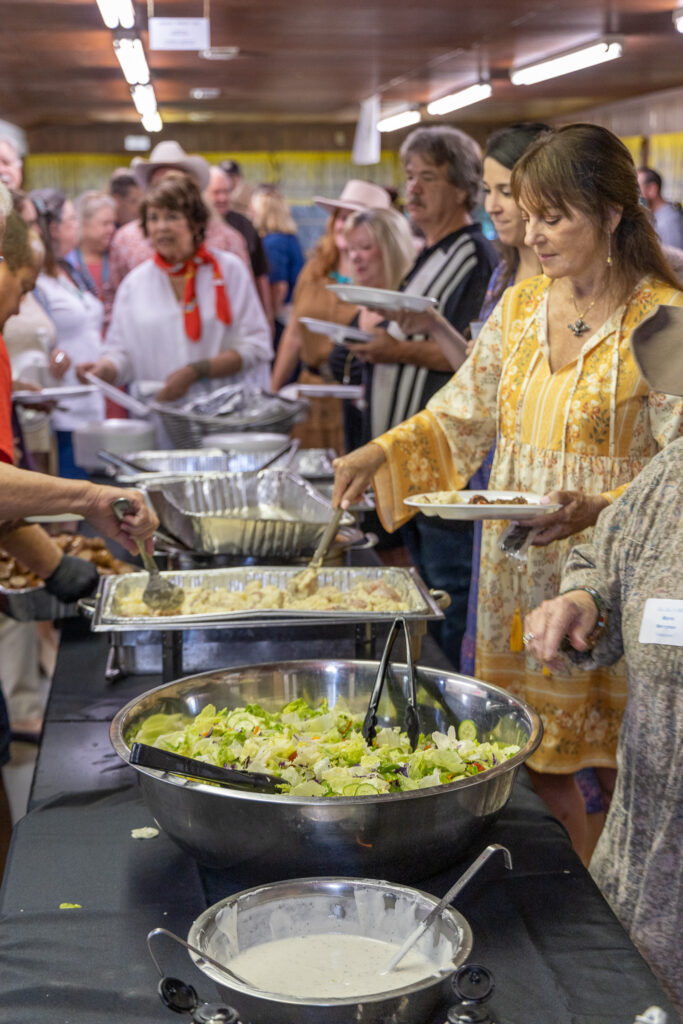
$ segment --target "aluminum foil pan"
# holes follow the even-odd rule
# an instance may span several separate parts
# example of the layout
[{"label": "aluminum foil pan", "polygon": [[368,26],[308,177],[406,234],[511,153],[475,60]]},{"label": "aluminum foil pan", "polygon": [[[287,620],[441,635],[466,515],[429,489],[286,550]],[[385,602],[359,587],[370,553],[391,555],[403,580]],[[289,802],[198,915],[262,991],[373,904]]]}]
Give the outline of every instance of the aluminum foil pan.
[{"label": "aluminum foil pan", "polygon": [[237,473],[258,471],[267,457],[261,452],[227,452],[222,448],[206,448],[133,452],[123,456],[145,468],[137,473],[116,473],[117,480],[122,483],[136,484],[149,480],[149,473],[175,477],[210,472]]},{"label": "aluminum foil pan", "polygon": [[[397,613],[342,610],[329,611],[278,609],[187,615],[125,617],[117,612],[117,599],[139,589],[140,577],[134,574],[105,578],[96,596],[91,625],[92,631],[175,630],[209,627],[219,623],[226,627],[233,625],[238,628],[317,622],[349,623],[392,622]],[[408,620],[441,619],[444,614],[414,568],[381,567],[328,567],[320,570],[318,576],[321,585],[331,584],[346,592],[361,580],[381,580],[397,590],[405,600],[409,610],[400,613]],[[256,566],[194,571],[162,572],[161,576],[188,588],[226,589],[239,592],[249,581],[257,580],[286,589],[289,580],[303,570],[296,566],[273,567]]]},{"label": "aluminum foil pan", "polygon": [[[283,470],[265,470],[254,474],[207,474],[184,477],[145,480],[141,483],[164,529],[191,550],[212,553],[264,557],[294,557],[313,552],[332,513],[331,503],[302,478]],[[345,513],[341,525],[349,526],[355,523],[350,513]]]},{"label": "aluminum foil pan", "polygon": [[296,422],[302,418],[309,406],[305,399],[290,400],[279,396],[268,395],[264,392],[258,407],[252,406],[229,415],[211,416],[185,411],[168,403],[152,402],[151,409],[159,415],[163,427],[176,448],[195,448],[201,445],[202,438],[213,433],[251,431],[270,431],[289,433]]}]

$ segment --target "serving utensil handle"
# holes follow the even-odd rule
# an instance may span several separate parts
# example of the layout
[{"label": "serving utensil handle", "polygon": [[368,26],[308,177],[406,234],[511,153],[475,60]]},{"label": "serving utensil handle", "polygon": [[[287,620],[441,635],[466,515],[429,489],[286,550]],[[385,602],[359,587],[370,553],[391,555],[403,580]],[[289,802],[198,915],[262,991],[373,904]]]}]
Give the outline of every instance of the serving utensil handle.
[{"label": "serving utensil handle", "polygon": [[[134,505],[128,498],[118,498],[113,501],[110,506],[116,518],[121,522],[126,514],[134,511]],[[158,573],[158,568],[152,556],[148,553],[142,541],[137,537],[133,537],[144,566],[147,571],[153,574]]]},{"label": "serving utensil handle", "polygon": [[410,635],[406,619],[400,615],[393,622],[385,644],[370,700],[362,728],[363,739],[369,744],[376,736],[377,711],[386,676],[390,657],[398,634],[402,629],[404,633],[408,674],[408,692],[406,696],[405,729],[413,751],[417,745],[420,729],[417,705],[415,669],[412,655]]}]

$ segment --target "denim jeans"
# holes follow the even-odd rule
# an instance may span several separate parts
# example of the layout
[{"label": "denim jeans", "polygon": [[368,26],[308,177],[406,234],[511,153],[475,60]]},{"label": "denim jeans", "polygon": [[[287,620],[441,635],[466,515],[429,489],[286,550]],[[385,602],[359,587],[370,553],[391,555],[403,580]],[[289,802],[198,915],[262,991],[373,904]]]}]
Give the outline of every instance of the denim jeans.
[{"label": "denim jeans", "polygon": [[473,524],[469,522],[446,521],[419,515],[401,529],[401,535],[420,574],[429,587],[445,590],[450,596],[451,603],[445,614],[444,620],[429,623],[429,630],[455,669],[459,671],[462,639],[465,630],[472,561]]}]

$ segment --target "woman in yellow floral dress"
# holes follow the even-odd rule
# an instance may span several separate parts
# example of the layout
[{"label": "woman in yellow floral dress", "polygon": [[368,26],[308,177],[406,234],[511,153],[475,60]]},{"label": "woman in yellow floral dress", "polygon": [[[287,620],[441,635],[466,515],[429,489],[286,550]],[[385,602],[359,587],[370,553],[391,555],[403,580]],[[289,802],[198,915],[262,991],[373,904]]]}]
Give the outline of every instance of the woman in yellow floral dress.
[{"label": "woman in yellow floral dress", "polygon": [[617,735],[626,698],[625,674],[621,665],[585,673],[571,668],[550,674],[523,650],[520,624],[524,614],[557,592],[568,550],[588,539],[599,512],[621,493],[659,449],[683,432],[683,401],[651,391],[634,362],[629,345],[630,332],[653,307],[662,304],[683,305],[683,296],[639,201],[636,170],[625,146],[607,130],[593,125],[571,125],[538,139],[514,168],[512,188],[527,221],[526,243],[537,253],[544,274],[508,289],[482,330],[472,355],[421,413],[336,462],[334,504],[354,501],[372,479],[383,524],[393,531],[412,514],[402,499],[418,492],[463,488],[495,440],[497,444],[490,489],[537,492],[562,509],[529,522],[535,529],[525,572],[520,572],[498,547],[506,521],[486,521],[483,530],[477,637],[476,674],[528,700],[541,713],[545,728],[544,742],[529,763],[535,788],[566,826],[579,853],[585,852],[587,816],[573,773],[586,766],[614,769]]}]

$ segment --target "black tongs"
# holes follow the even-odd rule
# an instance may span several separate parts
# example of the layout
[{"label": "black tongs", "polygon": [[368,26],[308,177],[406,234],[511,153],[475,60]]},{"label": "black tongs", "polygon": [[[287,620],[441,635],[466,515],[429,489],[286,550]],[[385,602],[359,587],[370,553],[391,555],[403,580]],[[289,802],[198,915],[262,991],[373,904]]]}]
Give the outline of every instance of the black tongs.
[{"label": "black tongs", "polygon": [[273,792],[280,792],[279,788],[283,783],[283,779],[269,773],[248,771],[221,767],[196,759],[181,755],[142,743],[132,743],[128,763],[185,776],[202,781],[209,781],[232,787],[251,787]]},{"label": "black tongs", "polygon": [[407,704],[405,714],[404,725],[412,750],[416,748],[420,732],[417,704],[415,668],[412,657],[411,642],[408,627],[404,617],[399,617],[394,620],[385,645],[362,728],[362,736],[368,744],[376,737],[377,712],[387,672],[390,656],[399,631],[403,629],[405,639],[406,657],[408,672],[408,693],[406,697]]}]

